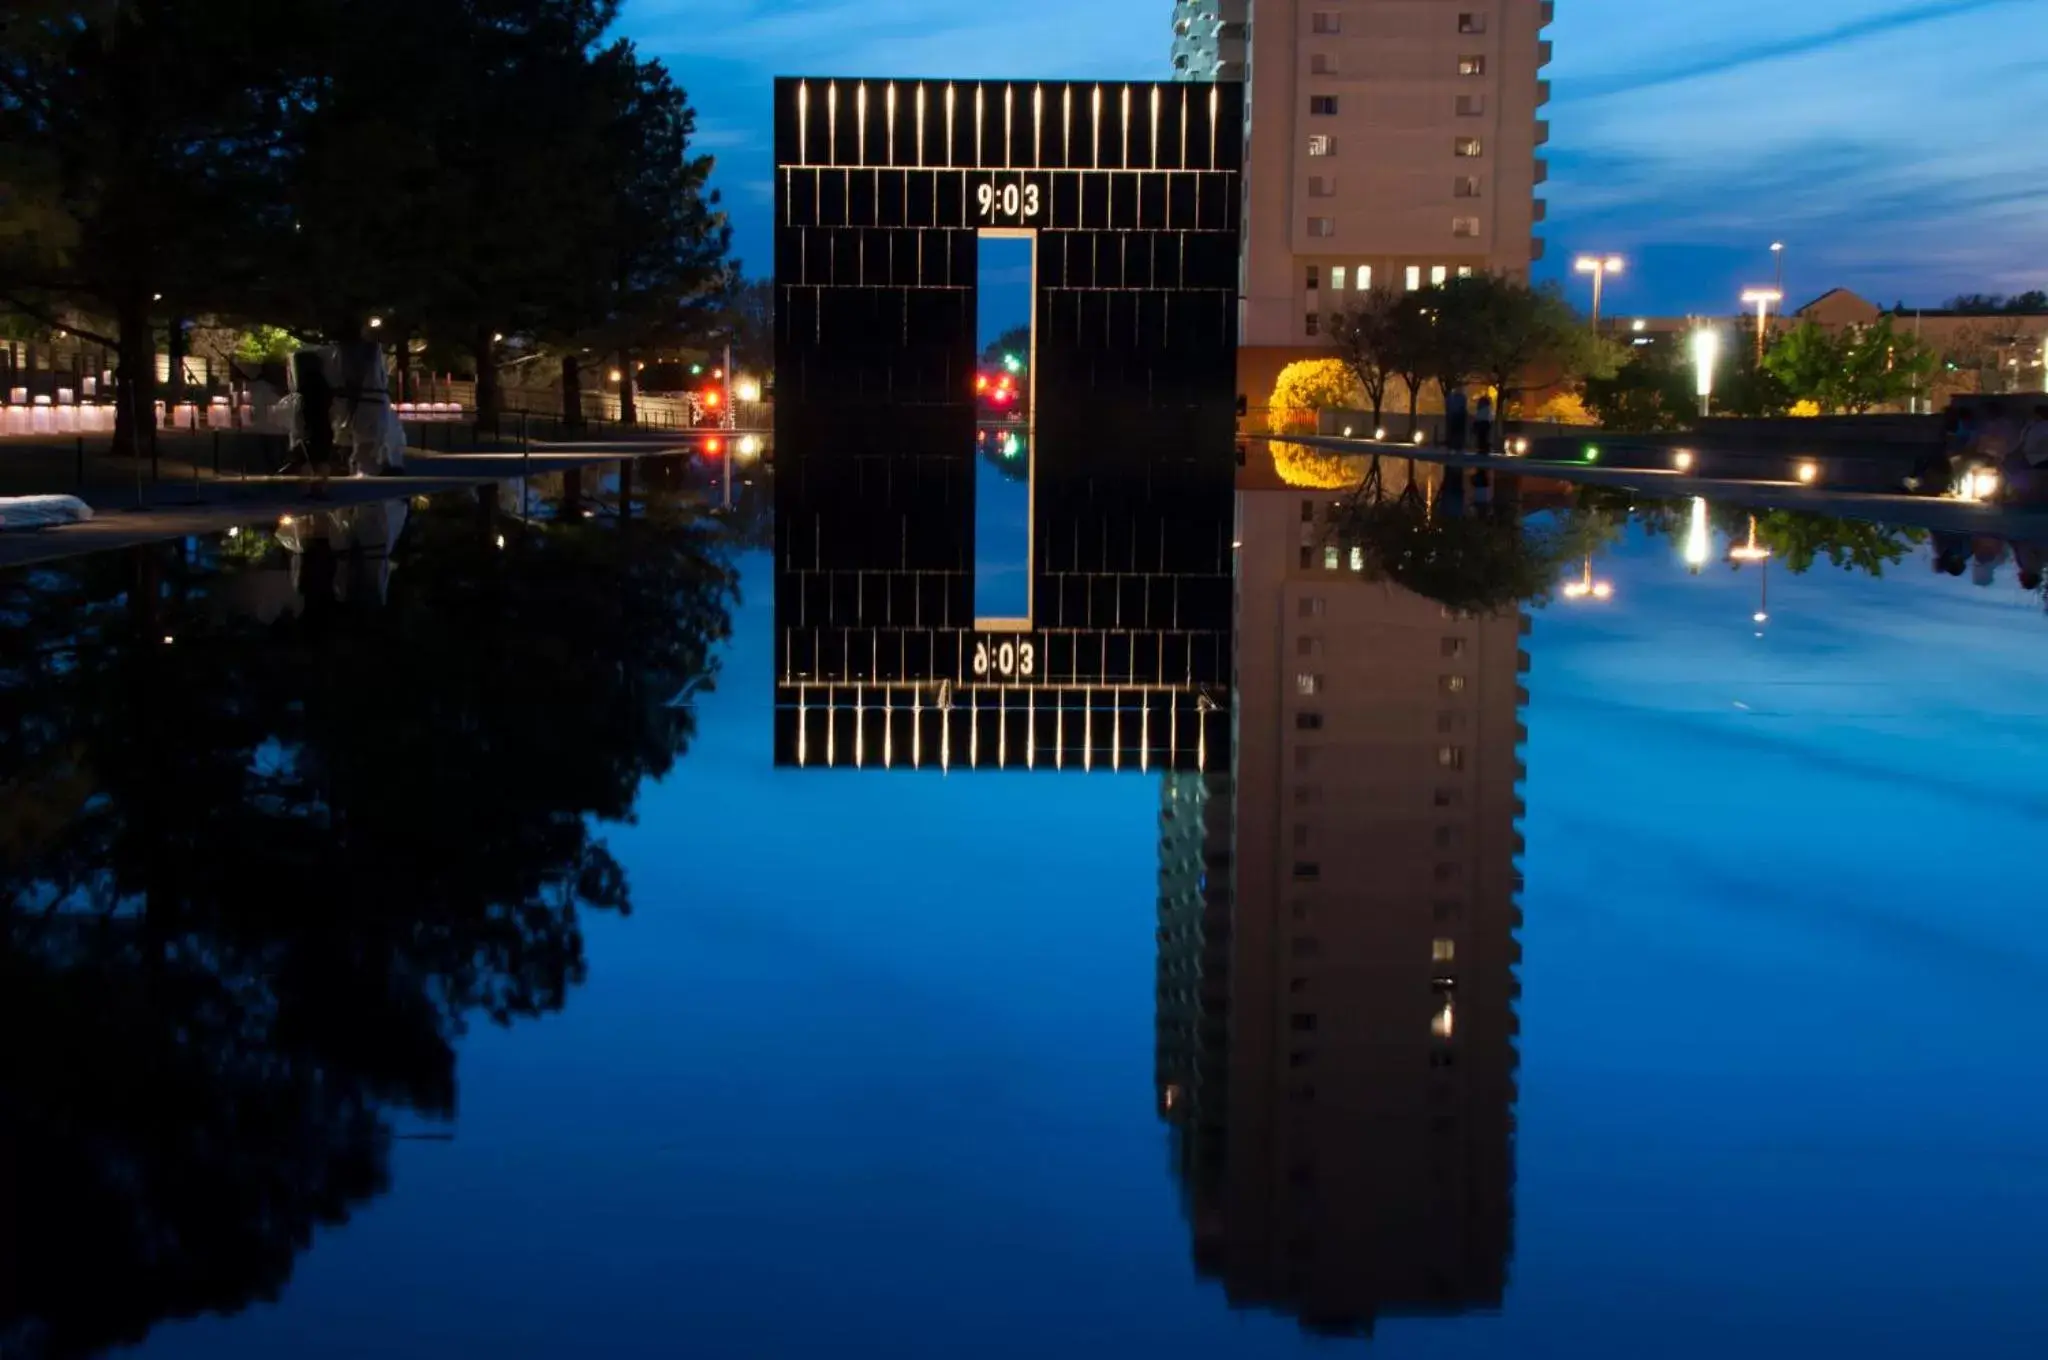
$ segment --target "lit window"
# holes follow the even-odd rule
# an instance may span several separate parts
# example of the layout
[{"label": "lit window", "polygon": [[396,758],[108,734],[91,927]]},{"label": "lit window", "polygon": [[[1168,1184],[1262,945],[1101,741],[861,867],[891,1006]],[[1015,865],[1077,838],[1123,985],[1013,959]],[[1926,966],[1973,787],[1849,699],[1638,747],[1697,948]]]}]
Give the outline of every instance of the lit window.
[{"label": "lit window", "polygon": [[1473,276],[1473,267],[1468,265],[1462,265],[1457,268],[1456,273],[1457,277],[1462,278],[1469,278]]},{"label": "lit window", "polygon": [[1341,19],[1337,13],[1330,11],[1317,11],[1312,14],[1311,31],[1316,34],[1336,34],[1341,32]]},{"label": "lit window", "polygon": [[1486,59],[1484,55],[1476,54],[1460,57],[1458,64],[1458,72],[1460,76],[1471,77],[1483,76],[1486,72]]},{"label": "lit window", "polygon": [[1477,158],[1483,156],[1483,145],[1481,139],[1474,137],[1461,137],[1454,140],[1454,155],[1463,158]]},{"label": "lit window", "polygon": [[1341,292],[1346,288],[1347,270],[1346,266],[1338,265],[1331,268],[1331,286],[1333,291]]},{"label": "lit window", "polygon": [[1467,216],[1454,218],[1452,231],[1453,237],[1464,238],[1476,238],[1480,233],[1480,218]]},{"label": "lit window", "polygon": [[1335,223],[1333,218],[1323,217],[1310,217],[1308,221],[1308,235],[1313,238],[1326,238],[1333,237],[1335,233]]},{"label": "lit window", "polygon": [[1456,945],[1454,939],[1439,937],[1432,942],[1432,961],[1442,963],[1454,961],[1456,956]]},{"label": "lit window", "polygon": [[1485,112],[1485,100],[1483,95],[1474,94],[1458,95],[1455,103],[1457,116],[1466,117],[1482,116]]},{"label": "lit window", "polygon": [[1325,546],[1323,566],[1325,570],[1337,570],[1340,562],[1340,550],[1336,545]]},{"label": "lit window", "polygon": [[1467,685],[1466,677],[1459,675],[1443,675],[1440,680],[1440,687],[1443,693],[1450,695],[1460,694],[1466,691]]},{"label": "lit window", "polygon": [[1322,693],[1324,684],[1323,676],[1311,673],[1298,673],[1297,678],[1297,693],[1303,697],[1313,697]]},{"label": "lit window", "polygon": [[1452,770],[1463,770],[1465,763],[1465,753],[1463,747],[1452,745],[1445,745],[1438,749],[1438,760],[1440,767]]},{"label": "lit window", "polygon": [[1372,285],[1372,269],[1370,265],[1362,264],[1356,267],[1355,276],[1355,288],[1359,291],[1365,291],[1370,289]]},{"label": "lit window", "polygon": [[1460,176],[1454,180],[1454,198],[1473,199],[1482,197],[1483,182],[1480,176]]},{"label": "lit window", "polygon": [[1439,1038],[1452,1038],[1454,1029],[1454,1011],[1452,1002],[1447,999],[1441,1009],[1437,1012],[1432,1021],[1432,1033]]},{"label": "lit window", "polygon": [[1422,272],[1420,266],[1411,265],[1406,268],[1405,282],[1407,290],[1412,292],[1420,289],[1422,285]]},{"label": "lit window", "polygon": [[1448,266],[1439,265],[1431,267],[1430,280],[1433,286],[1440,286],[1447,282],[1449,275]]},{"label": "lit window", "polygon": [[1336,116],[1339,110],[1338,97],[1333,95],[1313,95],[1309,101],[1309,111],[1312,116]]},{"label": "lit window", "polygon": [[1334,140],[1330,135],[1319,134],[1308,137],[1308,154],[1312,157],[1326,157],[1334,154]]},{"label": "lit window", "polygon": [[1355,572],[1362,572],[1364,568],[1364,554],[1362,546],[1353,545],[1349,551],[1349,561],[1350,569]]},{"label": "lit window", "polygon": [[1484,34],[1487,30],[1486,15],[1482,12],[1464,12],[1459,14],[1458,31],[1462,34]]}]

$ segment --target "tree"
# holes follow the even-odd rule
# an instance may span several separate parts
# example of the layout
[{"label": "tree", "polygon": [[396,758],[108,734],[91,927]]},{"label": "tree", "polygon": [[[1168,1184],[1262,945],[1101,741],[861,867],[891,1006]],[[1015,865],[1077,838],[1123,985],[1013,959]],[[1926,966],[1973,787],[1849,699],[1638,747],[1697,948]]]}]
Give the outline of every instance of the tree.
[{"label": "tree", "polygon": [[1938,363],[1930,350],[1920,340],[1896,331],[1889,315],[1870,325],[1829,332],[1809,319],[1779,338],[1766,355],[1765,366],[1795,400],[1812,400],[1824,414],[1861,414],[1920,392]]},{"label": "tree", "polygon": [[1369,403],[1375,427],[1383,426],[1384,400],[1398,367],[1402,303],[1401,295],[1385,288],[1373,288],[1332,317],[1331,325],[1337,348],[1362,393]]},{"label": "tree", "polygon": [[1620,432],[1654,432],[1679,430],[1689,425],[1697,409],[1695,377],[1690,365],[1682,362],[1676,350],[1636,349],[1610,376],[1589,376],[1583,383],[1584,404],[1606,430]]},{"label": "tree", "polygon": [[1488,361],[1488,329],[1494,319],[1492,297],[1495,281],[1491,276],[1477,275],[1455,278],[1415,293],[1415,303],[1428,330],[1428,374],[1436,381],[1447,410],[1450,392],[1461,388]]},{"label": "tree", "polygon": [[1553,283],[1535,289],[1507,275],[1487,274],[1460,280],[1462,310],[1470,317],[1469,325],[1476,342],[1473,371],[1497,391],[1497,420],[1509,420],[1516,400],[1524,390],[1560,386],[1572,379],[1612,372],[1613,356],[1592,334]]},{"label": "tree", "polygon": [[1318,411],[1355,408],[1359,395],[1356,382],[1348,364],[1338,359],[1308,359],[1288,364],[1279,374],[1270,401],[1269,425],[1276,432],[1314,432]]}]

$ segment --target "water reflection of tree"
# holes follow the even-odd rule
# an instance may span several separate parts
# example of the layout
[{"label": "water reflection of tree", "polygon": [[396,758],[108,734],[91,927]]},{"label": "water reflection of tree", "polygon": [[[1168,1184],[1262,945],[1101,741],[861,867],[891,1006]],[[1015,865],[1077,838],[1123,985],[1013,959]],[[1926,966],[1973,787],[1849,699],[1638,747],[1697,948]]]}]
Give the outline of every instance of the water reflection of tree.
[{"label": "water reflection of tree", "polygon": [[[1923,529],[1827,516],[1791,509],[1755,509],[1726,504],[1710,508],[1709,522],[1724,538],[1746,541],[1752,516],[1756,522],[1758,543],[1771,550],[1773,564],[1796,575],[1808,573],[1823,557],[1840,569],[1881,577],[1929,538]],[[1619,523],[1633,521],[1654,537],[1682,541],[1690,529],[1691,502],[1682,500],[1637,500],[1624,491],[1586,486],[1579,491],[1580,511],[1605,515]]]},{"label": "water reflection of tree", "polygon": [[[979,441],[981,458],[1005,479],[1014,482],[1028,481],[1030,473],[1030,458],[1029,437],[1024,427],[983,426],[987,438]],[[1008,455],[1005,450],[1006,442],[1013,437],[1017,440],[1017,453]]]},{"label": "water reflection of tree", "polygon": [[1603,549],[1613,539],[1614,527],[1604,516],[1569,513],[1532,518],[1523,513],[1515,484],[1505,478],[1492,496],[1483,496],[1458,472],[1449,473],[1440,484],[1411,479],[1398,493],[1385,492],[1375,460],[1363,487],[1339,518],[1339,537],[1361,549],[1367,574],[1380,576],[1458,612],[1480,615],[1497,614],[1550,598],[1566,565]]},{"label": "water reflection of tree", "polygon": [[681,522],[511,531],[504,551],[466,510],[417,517],[385,607],[338,607],[318,595],[268,624],[224,604],[240,599],[209,550],[152,549],[122,564],[99,559],[17,575],[0,584],[0,681],[20,718],[0,733],[0,869],[9,905],[0,942],[0,1020],[10,1037],[0,1069],[0,1194],[11,1240],[0,1238],[0,1352],[78,1356],[142,1338],[161,1319],[237,1308],[279,1292],[316,1227],[339,1222],[387,1184],[392,1111],[439,1119],[455,1112],[454,1041],[478,1011],[500,1022],[557,1009],[584,974],[581,913],[629,908],[629,884],[590,822],[628,818],[640,780],[664,773],[688,746],[692,716],[675,700],[711,682],[733,583],[700,530]]}]

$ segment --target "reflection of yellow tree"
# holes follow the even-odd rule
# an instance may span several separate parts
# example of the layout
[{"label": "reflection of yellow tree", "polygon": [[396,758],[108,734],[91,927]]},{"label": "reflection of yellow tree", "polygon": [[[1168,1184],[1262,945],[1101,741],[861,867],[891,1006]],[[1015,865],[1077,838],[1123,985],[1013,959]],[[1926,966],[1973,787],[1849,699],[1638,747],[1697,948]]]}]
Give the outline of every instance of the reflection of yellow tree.
[{"label": "reflection of yellow tree", "polygon": [[1357,486],[1363,478],[1367,460],[1361,456],[1349,456],[1325,451],[1290,441],[1272,440],[1269,446],[1276,471],[1286,485],[1304,489],[1341,490]]}]

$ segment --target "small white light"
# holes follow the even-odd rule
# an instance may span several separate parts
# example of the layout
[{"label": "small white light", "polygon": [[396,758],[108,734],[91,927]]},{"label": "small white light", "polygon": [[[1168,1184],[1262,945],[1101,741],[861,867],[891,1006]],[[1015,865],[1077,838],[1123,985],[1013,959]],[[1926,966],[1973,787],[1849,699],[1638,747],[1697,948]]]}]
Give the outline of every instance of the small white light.
[{"label": "small white light", "polygon": [[1383,427],[1377,427],[1374,433],[1374,440],[1383,441],[1387,438],[1387,430]]},{"label": "small white light", "polygon": [[746,435],[741,438],[738,445],[738,451],[744,456],[751,456],[756,454],[760,451],[761,445],[758,436]]},{"label": "small white light", "polygon": [[1753,621],[1759,624],[1766,623],[1769,618],[1767,613],[1760,611],[1753,616]]},{"label": "small white light", "polygon": [[1694,466],[1694,456],[1690,451],[1679,450],[1674,457],[1674,468],[1680,472],[1689,472]]},{"label": "small white light", "polygon": [[498,534],[495,540],[497,548],[502,549],[506,548],[506,540],[504,535]]},{"label": "small white light", "polygon": [[1820,468],[1815,462],[1807,461],[1799,464],[1796,471],[1797,478],[1801,483],[1810,485],[1816,482],[1820,473]]},{"label": "small white light", "polygon": [[504,338],[503,333],[499,332],[494,332],[492,338],[493,343],[503,342]]},{"label": "small white light", "polygon": [[1344,437],[1348,438],[1353,436],[1353,427],[1349,426],[1344,426],[1342,432]]},{"label": "small white light", "polygon": [[1423,445],[1426,441],[1426,433],[1421,430],[1415,430],[1413,437],[1413,443],[1418,446]]},{"label": "small white light", "polygon": [[164,645],[172,645],[176,639],[171,635],[164,635],[162,639]]},{"label": "small white light", "polygon": [[231,539],[238,538],[240,531],[239,527],[230,527],[227,532],[227,537]]},{"label": "small white light", "polygon": [[1593,587],[1593,594],[1595,598],[1603,600],[1610,599],[1613,593],[1613,588],[1611,584],[1605,581],[1596,583]]},{"label": "small white light", "polygon": [[376,329],[381,328],[383,322],[380,316],[370,316],[367,323],[370,329]]},{"label": "small white light", "polygon": [[737,380],[734,390],[734,394],[737,400],[751,403],[760,401],[762,396],[762,387],[758,380],[750,378]]}]

